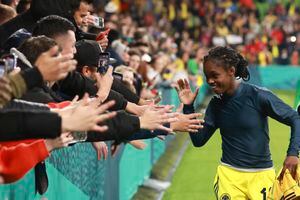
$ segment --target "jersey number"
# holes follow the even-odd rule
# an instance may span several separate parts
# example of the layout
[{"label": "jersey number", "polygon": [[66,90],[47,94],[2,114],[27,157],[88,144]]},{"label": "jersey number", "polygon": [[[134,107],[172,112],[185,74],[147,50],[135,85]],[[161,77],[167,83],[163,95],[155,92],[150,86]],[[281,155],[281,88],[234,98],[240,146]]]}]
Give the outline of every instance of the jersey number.
[{"label": "jersey number", "polygon": [[266,200],[266,188],[263,188],[260,193],[263,195],[263,200]]}]

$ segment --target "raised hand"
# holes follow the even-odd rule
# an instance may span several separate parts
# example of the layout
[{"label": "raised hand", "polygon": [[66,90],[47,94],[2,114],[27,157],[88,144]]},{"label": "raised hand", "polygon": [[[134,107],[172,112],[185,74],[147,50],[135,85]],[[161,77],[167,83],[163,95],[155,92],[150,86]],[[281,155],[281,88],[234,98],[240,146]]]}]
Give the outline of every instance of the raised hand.
[{"label": "raised hand", "polygon": [[144,113],[146,109],[150,108],[150,105],[138,105],[134,103],[130,102],[128,102],[126,107],[126,111],[129,112],[138,116],[140,116]]},{"label": "raised hand", "polygon": [[177,117],[178,119],[178,121],[171,123],[171,126],[169,127],[175,131],[186,132],[192,132],[190,133],[198,132],[198,129],[200,129],[204,127],[200,124],[204,123],[204,120],[198,119],[196,119],[202,115],[201,113],[184,114],[180,113]]},{"label": "raised hand", "polygon": [[177,85],[175,85],[176,90],[178,94],[179,98],[182,103],[187,105],[192,104],[195,100],[198,94],[199,90],[199,88],[198,87],[194,93],[191,90],[190,86],[188,82],[188,80],[184,79],[180,79],[177,81]]},{"label": "raised hand", "polygon": [[43,79],[46,81],[56,81],[62,79],[67,76],[68,73],[76,69],[77,61],[73,59],[73,54],[61,55],[59,55],[58,46],[55,46],[49,50],[48,51],[41,54],[38,58],[35,63],[35,65],[39,70],[42,75]]},{"label": "raised hand", "polygon": [[98,88],[97,95],[98,97],[102,102],[105,101],[108,96],[112,86],[113,82],[113,74],[112,76],[113,68],[111,67],[109,67],[107,71],[104,75],[100,75],[99,73],[96,73],[97,86]]},{"label": "raised hand", "polygon": [[149,109],[145,110],[144,114],[140,117],[139,116],[140,122],[140,127],[143,129],[153,130],[158,129],[163,130],[168,132],[172,132],[173,130],[162,125],[166,123],[171,123],[176,121],[178,120],[177,115],[178,117],[178,113],[168,113],[170,109],[169,107],[168,107],[157,110],[151,109]]},{"label": "raised hand", "polygon": [[107,36],[104,36],[102,39],[98,40],[97,41],[99,45],[100,45],[103,50],[105,50],[107,48],[108,44],[108,40]]},{"label": "raised hand", "polygon": [[102,132],[107,130],[109,128],[106,126],[101,126],[97,124],[115,116],[117,112],[112,112],[103,114],[101,114],[108,110],[107,109],[114,105],[114,101],[111,101],[106,103],[99,106],[98,107],[99,103],[96,99],[90,100],[89,99],[87,95],[86,94],[79,104],[70,108],[71,110],[62,110],[58,112],[62,118],[62,120],[63,130],[70,131],[81,131],[92,130]]},{"label": "raised hand", "polygon": [[46,139],[45,142],[46,147],[48,151],[49,152],[53,151],[55,149],[64,148],[62,147],[67,147],[69,143],[73,141],[73,139],[72,135],[68,132],[69,133],[62,133],[59,137],[52,139]]}]

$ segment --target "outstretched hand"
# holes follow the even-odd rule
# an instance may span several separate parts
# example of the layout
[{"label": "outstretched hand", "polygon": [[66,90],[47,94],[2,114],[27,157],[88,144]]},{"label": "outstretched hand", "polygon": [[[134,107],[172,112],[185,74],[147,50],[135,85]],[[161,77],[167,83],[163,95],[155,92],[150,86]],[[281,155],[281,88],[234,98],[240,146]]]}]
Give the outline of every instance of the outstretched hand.
[{"label": "outstretched hand", "polygon": [[195,100],[198,94],[199,90],[199,88],[198,87],[194,93],[192,92],[189,84],[187,79],[180,79],[177,81],[177,85],[175,85],[175,88],[178,94],[180,101],[184,104],[188,105],[192,104]]},{"label": "outstretched hand", "polygon": [[199,129],[203,128],[203,126],[204,120],[200,119],[196,119],[202,115],[201,113],[184,114],[180,113],[177,118],[178,118],[178,121],[171,123],[171,129],[175,130],[173,131],[188,132],[193,133],[198,132]]},{"label": "outstretched hand", "polygon": [[72,107],[63,109],[58,112],[62,118],[63,131],[81,131],[92,130],[102,132],[106,131],[109,128],[106,126],[101,126],[98,124],[115,116],[117,112],[111,112],[105,113],[110,107],[114,105],[114,101],[110,101],[99,106],[97,99],[90,100],[86,94],[82,100],[75,106],[73,101]]},{"label": "outstretched hand", "polygon": [[113,77],[112,72],[113,74],[113,68],[111,67],[109,67],[107,71],[104,75],[102,75],[98,73],[95,74],[96,80],[97,81],[96,84],[98,88],[97,95],[101,102],[104,102],[107,98],[111,89],[113,82]]},{"label": "outstretched hand", "polygon": [[43,79],[46,81],[56,81],[62,79],[67,76],[68,73],[76,69],[77,61],[73,59],[73,54],[60,55],[58,46],[54,46],[54,47],[47,51],[43,53],[39,56],[34,64],[36,65],[42,75]]},{"label": "outstretched hand", "polygon": [[168,132],[172,132],[173,130],[162,125],[166,123],[171,123],[177,121],[178,121],[178,113],[169,113],[170,109],[170,106],[165,106],[164,108],[158,109],[152,108],[145,110],[144,114],[140,117],[139,116],[140,122],[140,127],[144,129],[153,130],[158,129],[163,130]]},{"label": "outstretched hand", "polygon": [[53,151],[55,149],[64,148],[62,147],[67,147],[69,143],[70,143],[75,139],[72,136],[69,132],[65,133],[62,133],[59,137],[52,139],[46,139],[45,141],[45,145],[48,151],[49,152]]}]

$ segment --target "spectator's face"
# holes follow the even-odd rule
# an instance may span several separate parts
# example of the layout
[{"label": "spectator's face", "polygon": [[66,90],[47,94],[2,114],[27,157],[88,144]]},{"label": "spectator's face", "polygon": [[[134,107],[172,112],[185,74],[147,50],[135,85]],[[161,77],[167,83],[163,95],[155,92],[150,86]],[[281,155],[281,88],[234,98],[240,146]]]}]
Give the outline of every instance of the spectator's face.
[{"label": "spectator's face", "polygon": [[54,38],[54,39],[58,45],[62,48],[62,55],[64,55],[70,53],[75,54],[76,52],[75,44],[76,42],[75,34],[74,32],[69,30],[67,33],[67,34],[60,35]]},{"label": "spectator's face", "polygon": [[74,18],[76,23],[79,27],[84,26],[88,25],[87,24],[86,20],[85,20],[86,18],[89,14],[90,5],[85,2],[81,2],[80,5],[79,9],[74,13]]},{"label": "spectator's face", "polygon": [[96,79],[97,67],[91,67],[85,66],[84,68],[83,66],[82,73],[84,76],[89,78],[95,81],[96,81]]},{"label": "spectator's face", "polygon": [[124,51],[122,54],[122,58],[124,62],[128,64],[130,59],[130,56],[127,51]]},{"label": "spectator's face", "polygon": [[130,71],[124,71],[123,74],[123,81],[124,81],[132,85],[133,85],[134,77],[134,73]]},{"label": "spectator's face", "polygon": [[130,58],[129,62],[129,66],[135,70],[137,70],[139,67],[141,59],[140,58],[138,55],[132,55]]}]

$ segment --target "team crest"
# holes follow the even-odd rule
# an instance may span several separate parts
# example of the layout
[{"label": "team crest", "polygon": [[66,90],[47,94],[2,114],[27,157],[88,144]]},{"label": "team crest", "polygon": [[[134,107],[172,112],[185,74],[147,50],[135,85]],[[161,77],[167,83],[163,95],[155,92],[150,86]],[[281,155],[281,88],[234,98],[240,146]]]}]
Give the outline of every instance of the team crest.
[{"label": "team crest", "polygon": [[231,198],[229,194],[225,193],[226,194],[222,194],[220,198],[220,200],[231,200]]}]

